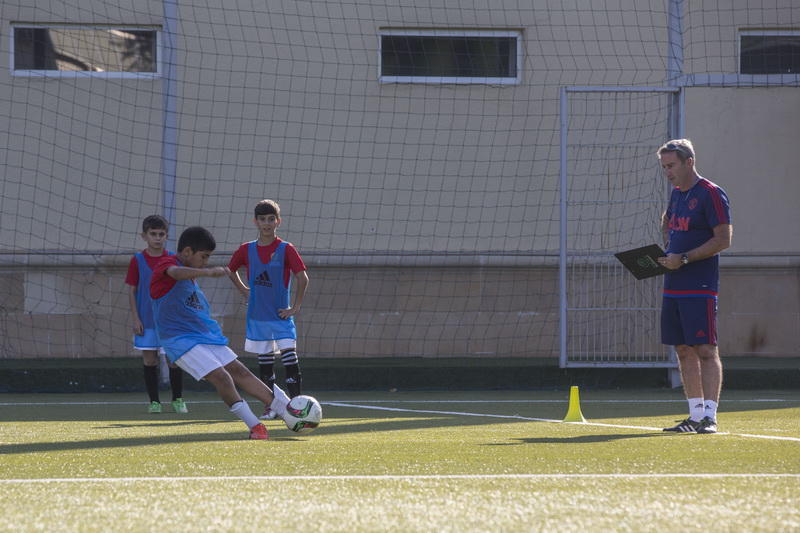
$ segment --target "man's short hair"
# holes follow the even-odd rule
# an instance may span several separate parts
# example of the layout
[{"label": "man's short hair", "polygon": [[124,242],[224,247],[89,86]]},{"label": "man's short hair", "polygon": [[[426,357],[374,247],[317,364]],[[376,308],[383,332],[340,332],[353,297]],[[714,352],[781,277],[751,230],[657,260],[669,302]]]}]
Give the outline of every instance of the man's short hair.
[{"label": "man's short hair", "polygon": [[688,139],[672,139],[659,148],[657,153],[660,159],[662,154],[670,152],[675,152],[681,162],[685,162],[687,159],[692,158],[696,160],[695,153],[692,142]]},{"label": "man's short hair", "polygon": [[254,210],[254,213],[256,217],[260,215],[268,215],[273,214],[280,219],[280,207],[278,203],[273,200],[269,199],[264,199],[257,203]]},{"label": "man's short hair", "polygon": [[145,217],[142,223],[142,229],[143,233],[147,233],[151,229],[161,229],[168,230],[168,222],[163,216],[159,215],[150,215]]},{"label": "man's short hair", "polygon": [[207,251],[211,252],[215,250],[216,246],[216,242],[212,234],[205,228],[198,226],[193,226],[184,230],[180,236],[177,247],[178,253],[188,247],[195,253],[199,251]]}]

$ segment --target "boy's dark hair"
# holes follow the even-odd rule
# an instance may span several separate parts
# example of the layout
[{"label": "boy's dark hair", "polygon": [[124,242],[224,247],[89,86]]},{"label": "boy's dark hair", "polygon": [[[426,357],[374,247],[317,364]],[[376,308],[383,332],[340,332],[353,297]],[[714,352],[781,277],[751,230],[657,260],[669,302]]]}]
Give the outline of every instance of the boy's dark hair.
[{"label": "boy's dark hair", "polygon": [[151,229],[161,229],[168,230],[169,225],[167,221],[163,216],[159,215],[150,215],[145,217],[142,224],[142,229],[143,233],[147,233]]},{"label": "boy's dark hair", "polygon": [[257,203],[255,207],[254,212],[256,217],[260,215],[268,215],[273,214],[280,218],[280,207],[278,203],[273,200],[269,199],[264,199]]},{"label": "boy's dark hair", "polygon": [[177,248],[179,253],[188,246],[194,252],[203,251],[207,251],[211,252],[215,250],[216,246],[216,242],[212,234],[205,228],[198,226],[194,226],[184,230],[180,236]]}]

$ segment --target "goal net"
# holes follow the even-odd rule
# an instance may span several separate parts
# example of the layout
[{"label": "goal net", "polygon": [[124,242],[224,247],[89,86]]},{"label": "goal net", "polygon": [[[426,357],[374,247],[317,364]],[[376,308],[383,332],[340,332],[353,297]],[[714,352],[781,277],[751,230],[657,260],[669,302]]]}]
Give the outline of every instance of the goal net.
[{"label": "goal net", "polygon": [[[297,321],[301,354],[318,357],[557,357],[560,348],[561,160],[559,89],[576,86],[662,86],[669,70],[669,2],[626,0],[596,4],[503,0],[479,3],[304,0],[156,1],[78,0],[68,3],[9,0],[0,9],[4,31],[0,44],[0,298],[0,358],[79,357],[125,357],[133,355],[128,290],[123,280],[132,254],[142,249],[141,222],[146,215],[161,214],[170,219],[170,250],[185,227],[202,224],[218,241],[212,264],[226,264],[239,244],[257,238],[252,209],[259,200],[271,197],[283,207],[279,236],[295,245],[309,268],[310,286]],[[653,353],[657,349],[633,335],[653,337],[652,324],[637,328],[638,310],[652,306],[652,282],[634,284],[611,267],[608,253],[650,239],[664,192],[652,152],[666,136],[664,95],[575,95],[570,100],[570,320],[576,321],[569,340],[579,355],[614,359],[616,353]],[[245,306],[228,279],[199,281],[236,352],[243,347]],[[732,10],[734,20],[798,24],[797,12],[764,1],[760,8]],[[721,61],[691,62],[698,71],[729,67],[728,47],[699,43],[700,28],[690,44]],[[714,8],[693,23],[729,28]],[[609,307],[632,308],[610,318]]]},{"label": "goal net", "polygon": [[676,100],[677,88],[620,88],[574,87],[562,91],[562,207],[561,306],[562,310],[560,360],[561,366],[674,366],[674,360],[669,350],[660,343],[660,310],[662,279],[657,277],[636,281],[614,257],[615,253],[655,243],[662,244],[660,222],[668,189],[655,154],[663,139],[672,137],[677,109]]}]

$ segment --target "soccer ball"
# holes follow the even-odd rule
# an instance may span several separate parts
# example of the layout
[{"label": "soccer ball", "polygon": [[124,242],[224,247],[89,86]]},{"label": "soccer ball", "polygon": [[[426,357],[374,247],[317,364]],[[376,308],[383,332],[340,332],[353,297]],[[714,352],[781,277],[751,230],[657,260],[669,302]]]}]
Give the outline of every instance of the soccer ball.
[{"label": "soccer ball", "polygon": [[319,403],[315,398],[305,395],[299,395],[290,400],[286,407],[286,413],[284,420],[287,426],[291,431],[299,433],[310,432],[318,426],[322,418],[322,409]]}]

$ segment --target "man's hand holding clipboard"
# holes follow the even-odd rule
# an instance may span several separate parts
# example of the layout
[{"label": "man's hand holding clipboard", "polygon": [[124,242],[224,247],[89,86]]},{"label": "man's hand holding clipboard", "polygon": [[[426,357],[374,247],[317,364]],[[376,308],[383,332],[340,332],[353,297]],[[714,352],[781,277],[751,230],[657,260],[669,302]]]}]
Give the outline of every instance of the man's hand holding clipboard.
[{"label": "man's hand holding clipboard", "polygon": [[669,269],[659,263],[658,258],[667,256],[661,247],[656,244],[653,244],[643,247],[621,252],[615,254],[615,257],[639,280],[667,273]]}]

